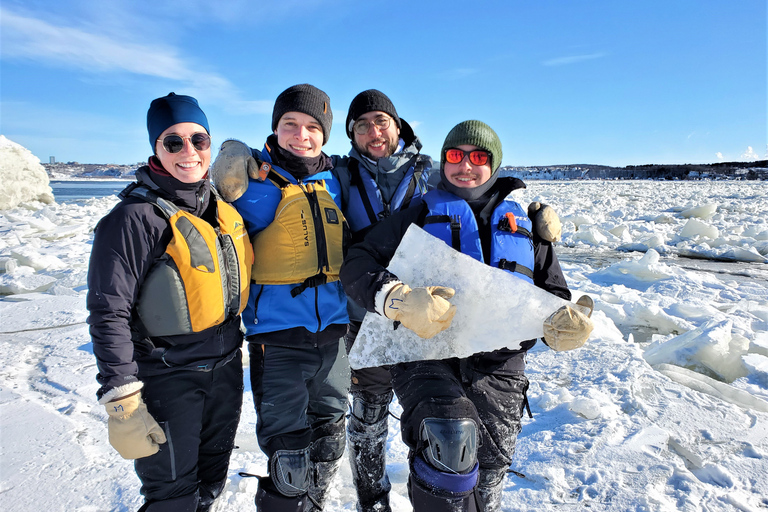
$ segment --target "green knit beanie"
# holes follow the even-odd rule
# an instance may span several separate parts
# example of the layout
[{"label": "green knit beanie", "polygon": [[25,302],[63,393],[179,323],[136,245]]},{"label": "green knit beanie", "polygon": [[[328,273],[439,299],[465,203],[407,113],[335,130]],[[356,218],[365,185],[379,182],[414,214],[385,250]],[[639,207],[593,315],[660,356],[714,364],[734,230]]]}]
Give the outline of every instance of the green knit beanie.
[{"label": "green knit beanie", "polygon": [[455,148],[461,145],[472,145],[485,150],[491,154],[491,158],[490,167],[493,174],[500,167],[502,159],[502,147],[500,139],[494,130],[486,124],[477,120],[469,120],[460,123],[453,128],[447,136],[443,145],[441,153],[441,168],[444,167],[446,149]]}]

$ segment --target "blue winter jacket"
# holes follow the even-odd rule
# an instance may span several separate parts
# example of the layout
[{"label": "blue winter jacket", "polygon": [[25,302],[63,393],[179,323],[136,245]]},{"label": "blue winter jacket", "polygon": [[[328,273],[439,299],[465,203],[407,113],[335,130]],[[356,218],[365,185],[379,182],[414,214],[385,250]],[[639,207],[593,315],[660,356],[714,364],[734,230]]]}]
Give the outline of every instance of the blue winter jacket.
[{"label": "blue winter jacket", "polygon": [[[346,309],[347,300],[339,280],[312,288],[308,288],[294,298],[290,291],[302,283],[279,285],[259,285],[252,283],[247,307],[242,314],[247,336],[258,334],[274,333],[291,329],[303,328],[312,333],[318,333],[333,325],[345,325],[349,321]],[[282,197],[280,189],[269,180],[261,181],[249,179],[249,186],[243,195],[232,203],[244,220],[251,239],[273,222],[277,207]],[[325,180],[327,190],[336,203],[340,206],[340,189],[338,181],[330,171],[323,171],[307,177],[303,178],[302,183]],[[272,163],[269,152],[251,149],[256,160]],[[299,183],[291,174],[273,165],[273,170],[292,183]],[[281,345],[290,345],[289,337],[279,337]],[[268,340],[261,340],[266,344],[271,344]]]}]

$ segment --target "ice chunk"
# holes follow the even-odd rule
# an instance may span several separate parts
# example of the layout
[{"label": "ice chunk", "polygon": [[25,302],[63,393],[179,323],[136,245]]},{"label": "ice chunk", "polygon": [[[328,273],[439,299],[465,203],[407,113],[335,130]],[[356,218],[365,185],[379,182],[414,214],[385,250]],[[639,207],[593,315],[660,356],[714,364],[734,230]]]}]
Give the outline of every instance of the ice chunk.
[{"label": "ice chunk", "polygon": [[686,223],[680,233],[680,238],[690,239],[700,237],[715,239],[719,237],[719,230],[715,227],[701,221],[695,218],[691,218]]},{"label": "ice chunk", "polygon": [[37,158],[27,149],[9,140],[4,136],[0,134],[0,184],[0,211],[16,207],[19,203],[33,200],[48,203],[53,203],[54,199],[47,174]]},{"label": "ice chunk", "polygon": [[601,284],[621,284],[638,289],[646,289],[651,283],[670,278],[672,274],[671,270],[665,265],[660,262],[660,255],[655,249],[648,249],[644,256],[638,260],[626,260],[615,264],[591,274],[590,277],[592,281]]},{"label": "ice chunk", "polygon": [[732,382],[748,373],[742,362],[742,356],[747,353],[749,341],[731,334],[732,324],[731,319],[721,321],[711,321],[703,326],[671,339],[661,342],[654,342],[645,350],[644,357],[647,362],[653,366],[663,363],[668,363],[700,370],[708,369],[728,382]]},{"label": "ice chunk", "polygon": [[675,365],[665,364],[659,364],[653,368],[680,384],[695,390],[748,409],[764,412],[768,412],[768,402],[756,397],[745,391],[734,387],[728,384],[717,381],[711,378]]},{"label": "ice chunk", "polygon": [[9,272],[0,275],[0,295],[5,295],[46,291],[58,280],[54,277],[35,273],[33,268],[25,266],[20,266]]},{"label": "ice chunk", "polygon": [[708,203],[703,205],[695,207],[689,208],[679,213],[684,218],[690,218],[694,217],[707,220],[711,218],[715,213],[717,209],[717,204],[713,203]]},{"label": "ice chunk", "polygon": [[522,341],[543,337],[543,320],[560,307],[570,303],[502,270],[491,267],[469,256],[462,254],[413,224],[401,242],[388,268],[410,287],[436,285],[452,286],[457,293],[450,301],[458,307],[451,328],[430,339],[422,339],[405,327],[394,329],[392,321],[382,316],[370,313],[366,315],[349,357],[351,368],[359,368],[419,360],[469,356],[475,353],[503,348],[518,348]]}]

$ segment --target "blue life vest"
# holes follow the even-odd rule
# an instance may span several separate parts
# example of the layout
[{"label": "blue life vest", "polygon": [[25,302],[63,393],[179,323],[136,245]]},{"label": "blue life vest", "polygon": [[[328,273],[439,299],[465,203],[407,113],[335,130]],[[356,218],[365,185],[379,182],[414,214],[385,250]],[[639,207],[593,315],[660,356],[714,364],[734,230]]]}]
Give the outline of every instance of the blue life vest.
[{"label": "blue life vest", "polygon": [[[523,209],[516,201],[503,200],[494,210],[491,217],[491,237],[489,265],[509,271],[518,277],[533,283],[534,252],[531,233],[532,223]],[[455,249],[480,261],[484,261],[478,226],[475,216],[468,203],[462,199],[446,191],[440,190],[432,190],[423,197],[429,209],[429,215],[425,218],[424,228],[427,232],[440,239]]]},{"label": "blue life vest", "polygon": [[421,159],[417,159],[415,163],[407,170],[389,203],[385,205],[379,188],[370,172],[360,169],[359,162],[350,157],[348,167],[351,177],[350,195],[345,215],[353,235],[395,212],[406,208],[416,199],[420,198],[427,188],[426,179],[422,173],[423,165]]}]

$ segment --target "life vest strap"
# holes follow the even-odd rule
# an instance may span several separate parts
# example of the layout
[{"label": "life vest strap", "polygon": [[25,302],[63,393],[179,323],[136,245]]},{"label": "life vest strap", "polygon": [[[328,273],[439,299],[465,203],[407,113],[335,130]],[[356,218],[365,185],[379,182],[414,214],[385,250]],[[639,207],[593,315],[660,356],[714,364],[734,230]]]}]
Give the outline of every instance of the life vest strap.
[{"label": "life vest strap", "polygon": [[460,252],[461,252],[460,232],[461,230],[461,217],[458,215],[448,216],[450,215],[435,215],[431,216],[427,216],[424,221],[424,225],[438,223],[449,223],[451,231],[452,248]]},{"label": "life vest strap", "polygon": [[516,262],[511,262],[505,259],[501,259],[498,264],[498,268],[512,272],[516,272],[524,275],[533,280],[533,274],[532,270],[527,267]]},{"label": "life vest strap", "polygon": [[304,292],[308,288],[315,288],[323,285],[328,282],[328,277],[323,273],[319,273],[304,280],[304,282],[300,285],[291,289],[291,293],[292,299]]}]

